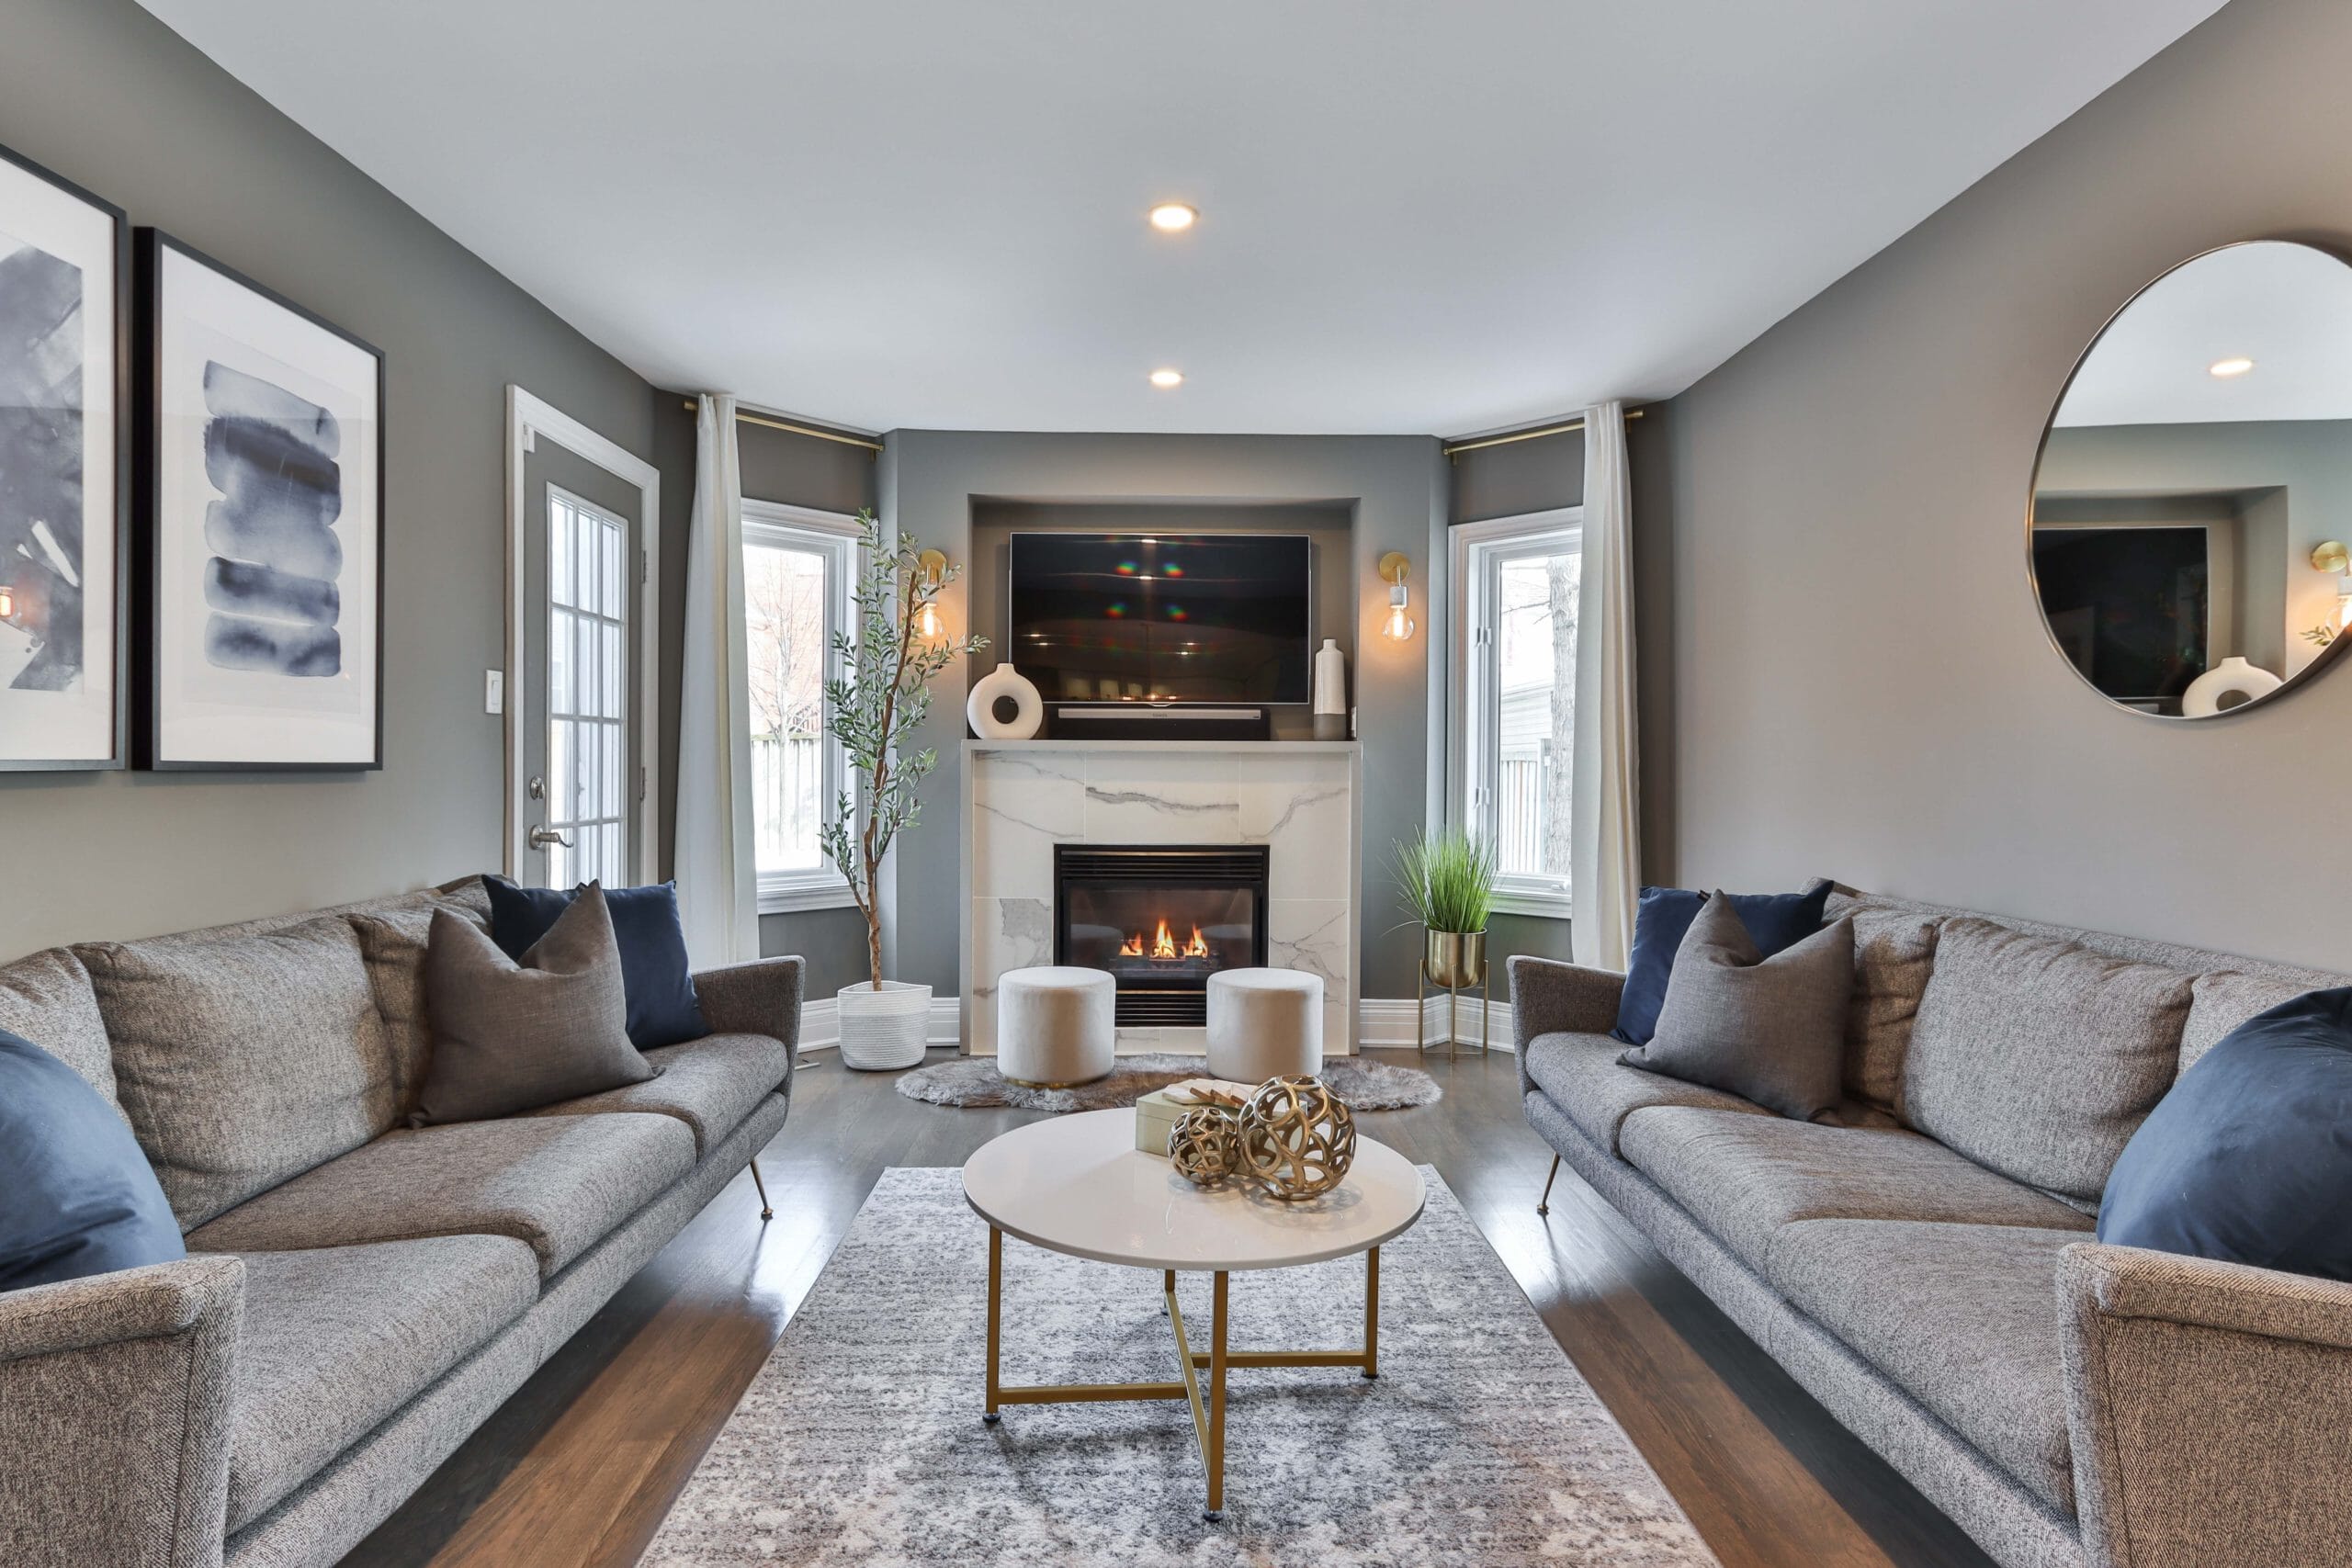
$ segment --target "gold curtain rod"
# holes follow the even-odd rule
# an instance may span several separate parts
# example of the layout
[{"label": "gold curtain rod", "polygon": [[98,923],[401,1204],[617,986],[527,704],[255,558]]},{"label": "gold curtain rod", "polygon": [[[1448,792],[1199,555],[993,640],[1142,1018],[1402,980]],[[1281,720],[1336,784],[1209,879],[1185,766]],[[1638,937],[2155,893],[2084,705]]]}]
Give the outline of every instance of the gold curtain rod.
[{"label": "gold curtain rod", "polygon": [[[878,455],[884,448],[878,441],[819,428],[781,422],[740,410],[735,413],[737,421],[783,432],[864,448]],[[698,400],[690,398],[683,401],[687,412],[698,412]]]},{"label": "gold curtain rod", "polygon": [[[1463,453],[1530,440],[1582,431],[1586,424],[1585,418],[1579,417],[1561,423],[1510,433],[1499,435],[1443,445],[1441,451],[1451,459]],[[1629,422],[1643,418],[1645,411],[1637,408],[1626,411],[1624,417]]]}]

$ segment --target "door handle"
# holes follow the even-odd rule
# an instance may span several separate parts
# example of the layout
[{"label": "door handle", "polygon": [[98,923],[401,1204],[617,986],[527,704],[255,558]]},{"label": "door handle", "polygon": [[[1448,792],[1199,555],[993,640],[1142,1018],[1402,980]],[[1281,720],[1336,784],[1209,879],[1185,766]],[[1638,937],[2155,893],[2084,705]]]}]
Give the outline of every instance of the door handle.
[{"label": "door handle", "polygon": [[571,848],[572,843],[562,832],[548,829],[542,825],[531,828],[527,835],[529,844],[535,849],[544,850],[551,845]]}]

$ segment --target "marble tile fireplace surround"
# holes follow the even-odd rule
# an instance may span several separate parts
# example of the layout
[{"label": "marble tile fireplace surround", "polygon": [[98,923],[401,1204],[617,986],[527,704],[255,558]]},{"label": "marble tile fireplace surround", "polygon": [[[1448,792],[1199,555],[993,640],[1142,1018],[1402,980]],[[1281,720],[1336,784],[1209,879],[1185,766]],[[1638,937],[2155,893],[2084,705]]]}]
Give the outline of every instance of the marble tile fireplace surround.
[{"label": "marble tile fireplace surround", "polygon": [[[1057,844],[1135,847],[1265,846],[1267,862],[1264,935],[1268,964],[1317,973],[1324,978],[1326,1053],[1352,1054],[1356,1048],[1358,913],[1361,897],[1361,756],[1354,741],[1284,741],[968,740],[965,743],[962,850],[964,900],[961,949],[962,1034],[975,1055],[995,1055],[996,977],[1010,969],[1055,962]],[[1121,1053],[1205,1051],[1204,1031],[1200,1026],[1120,1026]]]}]

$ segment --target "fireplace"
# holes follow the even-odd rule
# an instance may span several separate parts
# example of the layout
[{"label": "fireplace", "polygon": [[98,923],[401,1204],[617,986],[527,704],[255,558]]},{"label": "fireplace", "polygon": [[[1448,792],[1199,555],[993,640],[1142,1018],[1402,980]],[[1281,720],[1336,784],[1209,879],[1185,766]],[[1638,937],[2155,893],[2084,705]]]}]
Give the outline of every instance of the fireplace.
[{"label": "fireplace", "polygon": [[1265,845],[1161,847],[1064,844],[1055,847],[1055,963],[1107,970],[1116,977],[1116,1021],[1128,1026],[1204,1025],[1207,978],[1218,970],[1264,965],[1267,955],[1266,912],[1269,852]]}]

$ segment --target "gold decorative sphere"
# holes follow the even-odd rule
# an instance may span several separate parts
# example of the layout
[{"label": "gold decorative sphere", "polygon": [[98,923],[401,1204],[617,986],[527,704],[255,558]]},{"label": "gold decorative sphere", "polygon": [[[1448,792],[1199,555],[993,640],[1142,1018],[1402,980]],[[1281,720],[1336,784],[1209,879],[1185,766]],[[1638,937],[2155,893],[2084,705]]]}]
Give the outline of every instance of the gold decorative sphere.
[{"label": "gold decorative sphere", "polygon": [[1169,1155],[1178,1173],[1194,1184],[1204,1188],[1217,1186],[1237,1173],[1239,1168],[1239,1126],[1234,1112],[1219,1108],[1204,1107],[1188,1111],[1176,1122],[1170,1134]]},{"label": "gold decorative sphere", "polygon": [[1295,1201],[1318,1197],[1339,1187],[1352,1161],[1356,1135],[1351,1111],[1320,1079],[1306,1075],[1272,1078],[1258,1088],[1239,1116],[1239,1170],[1261,1184],[1278,1200]]}]

